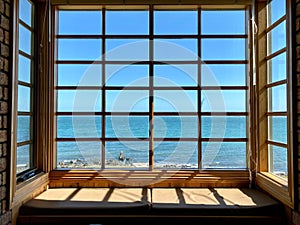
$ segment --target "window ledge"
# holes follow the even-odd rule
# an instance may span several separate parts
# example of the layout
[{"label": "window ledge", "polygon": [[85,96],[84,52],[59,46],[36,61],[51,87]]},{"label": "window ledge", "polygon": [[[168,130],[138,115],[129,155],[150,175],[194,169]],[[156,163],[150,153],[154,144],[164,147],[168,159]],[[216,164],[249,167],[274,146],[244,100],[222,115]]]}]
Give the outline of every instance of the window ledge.
[{"label": "window ledge", "polygon": [[22,204],[32,198],[39,194],[43,191],[47,189],[46,188],[49,182],[49,175],[50,174],[41,172],[35,176],[17,185],[16,190],[13,197],[12,204],[12,208],[17,208]]},{"label": "window ledge", "polygon": [[287,185],[288,185],[286,181],[270,173],[266,172],[261,172],[257,174],[256,180],[256,184],[262,189],[266,191],[284,204],[292,208],[293,208],[293,199],[291,194]]}]

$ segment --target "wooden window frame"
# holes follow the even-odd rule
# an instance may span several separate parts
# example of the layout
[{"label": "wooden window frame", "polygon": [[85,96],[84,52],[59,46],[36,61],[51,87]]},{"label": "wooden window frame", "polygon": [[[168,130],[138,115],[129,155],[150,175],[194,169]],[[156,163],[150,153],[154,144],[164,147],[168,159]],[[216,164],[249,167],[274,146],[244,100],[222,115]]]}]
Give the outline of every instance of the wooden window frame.
[{"label": "wooden window frame", "polygon": [[[291,43],[292,39],[291,4],[291,0],[286,0],[286,15],[268,27],[267,22],[267,8],[268,1],[263,1],[257,2],[256,11],[257,11],[256,20],[258,23],[258,29],[256,45],[257,65],[256,87],[257,109],[257,121],[258,151],[258,171],[256,179],[257,185],[281,201],[286,205],[294,209],[294,192],[295,188],[294,177],[294,149],[293,144],[294,140],[293,129],[293,113],[292,96],[292,47]],[[269,172],[268,163],[269,159],[268,154],[268,149],[269,145],[283,147],[287,149],[288,179],[284,180]],[[268,112],[268,89],[283,84],[287,84],[287,112]],[[286,52],[287,74],[287,79],[268,84],[268,77],[267,61],[284,52]],[[287,144],[282,143],[269,140],[268,117],[270,116],[287,116]],[[286,21],[286,47],[275,52],[269,55],[267,53],[267,33],[283,21]]]},{"label": "wooden window frame", "polygon": [[[9,145],[11,149],[10,166],[10,173],[9,208],[12,209],[12,217],[13,223],[16,223],[19,208],[23,202],[28,200],[45,190],[48,183],[48,175],[45,171],[43,162],[42,161],[43,155],[38,147],[39,142],[38,139],[39,124],[35,115],[31,124],[32,138],[31,144],[35,145],[31,157],[34,157],[33,166],[22,174],[22,179],[17,180],[17,148],[20,144],[17,143],[17,120],[18,115],[33,115],[33,114],[37,115],[39,110],[38,106],[39,98],[36,99],[36,94],[38,91],[38,86],[37,81],[30,85],[24,82],[20,82],[18,79],[18,61],[19,55],[25,54],[19,51],[19,0],[15,0],[12,5],[12,30],[10,38],[12,45],[11,57],[12,63],[10,63],[12,72],[11,85],[11,97],[10,101],[11,109],[10,119],[11,135]],[[35,91],[31,90],[31,112],[27,113],[18,113],[18,87],[19,83],[25,86],[29,86]],[[32,56],[26,56],[35,62],[31,67],[31,74],[36,80],[37,64],[38,63],[36,47],[37,39],[36,31],[38,30],[36,26],[37,25],[36,20],[37,8],[34,0],[29,1],[35,6],[31,16],[34,22],[34,30],[31,30],[34,41],[32,41]]]},{"label": "wooden window frame", "polygon": [[[75,182],[78,185],[88,185],[97,186],[116,185],[116,180],[120,180],[124,179],[122,176],[116,179],[116,174],[127,174],[128,178],[134,172],[130,171],[108,171],[104,169],[99,171],[92,170],[72,169],[68,169],[68,168],[56,170],[56,163],[54,159],[51,164],[50,175],[50,187],[59,187],[73,185]],[[209,186],[248,186],[250,181],[250,177],[248,168],[239,170],[229,170],[225,169],[217,170],[212,169],[207,172],[207,169],[201,171],[200,162],[197,170],[184,170],[178,171],[179,175],[183,173],[192,178],[192,174],[196,174],[205,182],[201,185],[197,180],[197,185]],[[226,90],[235,90],[240,89],[246,91],[246,112],[232,112],[222,113],[214,112],[186,113],[186,115],[199,116],[197,117],[206,116],[245,116],[247,119],[247,127],[249,120],[249,92],[250,82],[246,72],[246,87],[229,87],[225,86],[220,88]],[[222,6],[198,5],[177,6],[171,5],[155,5],[159,9],[169,9],[173,7],[175,9],[182,9],[186,7],[189,9],[193,8],[199,11],[208,9],[217,9],[221,10],[232,9],[244,9],[247,15],[252,5],[242,4],[240,5],[226,5]],[[134,177],[131,178],[135,184],[144,185],[141,181],[144,177],[157,177],[156,175],[158,170],[153,166],[153,149],[150,148],[149,156],[149,170],[143,171],[134,171],[135,174],[139,174],[140,178],[138,180]],[[62,35],[56,35],[56,25],[55,17],[57,8],[68,9],[92,9],[95,7],[98,9],[102,6],[87,6],[62,5],[58,4],[53,6],[52,21],[53,26],[52,31],[52,40],[56,40],[57,37],[62,37]],[[251,60],[224,60],[209,60],[204,63],[211,64],[242,64],[246,65],[246,70],[249,70]],[[163,186],[167,183],[177,184],[181,182],[181,185],[188,185],[193,186],[195,182],[187,182],[188,178],[183,180],[180,175],[175,179],[172,180],[170,176],[167,181],[157,182],[150,185]],[[201,42],[201,38],[215,38],[232,37],[237,38],[241,36],[245,39],[247,45],[249,38],[248,30],[246,29],[246,35],[203,35],[199,34],[191,36],[202,37],[197,40]],[[245,141],[248,150],[250,143],[250,133],[248,128],[246,132],[247,138],[229,138],[224,141]],[[148,113],[130,113],[136,115],[144,115],[144,114],[150,118],[157,115],[166,115],[171,116],[174,114],[165,112],[164,113],[154,112],[154,114]],[[216,87],[195,87],[195,91],[204,90],[212,90]],[[175,172],[170,171],[160,170],[163,178],[165,173],[166,177]],[[72,89],[72,87],[55,87],[54,83],[52,83],[54,89],[64,90]],[[107,180],[106,183],[101,181],[101,177],[107,177],[115,177],[112,181]],[[55,115],[72,115],[72,112],[59,112]],[[98,174],[93,176],[99,182],[94,181],[89,178],[90,174]],[[130,5],[129,7],[136,9],[142,7],[141,5]],[[120,6],[106,5],[104,6],[108,8],[120,8]],[[72,63],[72,61],[57,61],[59,64]],[[246,162],[246,166],[250,168],[248,161],[248,155],[249,151],[246,150],[247,157]],[[52,51],[54,56],[57,54],[55,49],[52,45]],[[246,15],[245,26],[247,27],[248,22],[248,18]],[[108,89],[114,89],[118,90],[120,87],[109,87]],[[216,178],[213,174],[222,178],[216,182]],[[145,63],[150,66],[154,64],[150,61]],[[53,120],[53,128],[56,129],[56,122]],[[202,138],[200,142],[204,141],[208,141],[207,138]],[[249,58],[247,49],[246,51],[246,59]],[[188,90],[194,88],[186,87],[182,87]],[[164,88],[155,87],[154,89],[160,89],[164,90]],[[110,115],[110,112],[104,112],[105,115]],[[55,133],[52,140],[55,144]],[[64,141],[70,141],[74,139],[64,139]],[[212,174],[213,177],[207,176],[207,173]],[[129,63],[123,61],[121,62],[114,62],[117,63]],[[201,154],[197,159],[201,161]],[[156,35],[162,37],[169,35]],[[183,62],[170,62],[174,64]],[[67,35],[65,36],[69,38],[73,36]],[[73,179],[75,173],[77,179]],[[187,62],[190,63],[200,63],[198,62]],[[103,114],[100,111],[97,115]],[[100,36],[98,37],[103,37],[103,32]],[[237,179],[233,182],[233,177]],[[197,48],[201,48],[199,44]],[[53,71],[57,71],[55,67]],[[189,140],[194,142],[194,139]],[[125,8],[129,6],[122,6]],[[151,4],[150,7],[154,7]],[[219,139],[215,139],[217,142]],[[220,180],[224,180],[221,183]],[[119,114],[122,115],[121,111]]]}]

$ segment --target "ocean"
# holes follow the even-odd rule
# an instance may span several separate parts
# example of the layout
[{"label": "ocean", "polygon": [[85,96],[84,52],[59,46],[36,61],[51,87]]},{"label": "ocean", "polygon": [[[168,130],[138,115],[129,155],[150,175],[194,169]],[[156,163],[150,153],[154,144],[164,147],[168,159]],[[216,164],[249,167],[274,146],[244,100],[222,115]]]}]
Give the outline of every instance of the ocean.
[{"label": "ocean", "polygon": [[[201,167],[204,169],[243,169],[247,168],[247,154],[249,146],[245,140],[247,136],[246,116],[211,117],[203,116],[201,122],[201,135],[204,140],[201,144],[201,152],[202,156]],[[156,138],[154,144],[154,167],[159,168],[181,168],[194,169],[198,168],[198,144],[197,140],[198,132],[198,118],[194,116],[156,116],[154,122],[154,137]],[[135,167],[143,169],[147,168],[149,159],[149,143],[147,139],[149,136],[149,120],[147,116],[110,116],[106,118],[105,137],[109,139],[105,142],[105,163],[107,168],[114,167],[130,168]],[[94,138],[94,140],[61,141],[56,143],[57,149],[57,163],[58,167],[72,167],[97,168],[101,167],[101,142],[95,140],[102,137],[101,124],[102,120],[101,116],[77,116],[73,117],[63,116],[57,116],[57,138]],[[273,153],[273,159],[272,168],[274,173],[287,174],[287,150],[279,147],[274,147],[269,151]],[[273,117],[271,140],[286,143],[287,139],[286,128],[286,117]],[[30,126],[29,117],[23,116],[18,116],[18,142],[24,141],[29,139],[29,128]],[[18,148],[17,160],[17,164],[28,164],[29,149],[25,146]],[[222,138],[236,138],[241,141],[236,142],[222,141]],[[209,138],[218,138],[218,141],[213,141]],[[120,160],[120,155],[124,156],[123,160]],[[177,139],[172,141],[172,137]]]}]

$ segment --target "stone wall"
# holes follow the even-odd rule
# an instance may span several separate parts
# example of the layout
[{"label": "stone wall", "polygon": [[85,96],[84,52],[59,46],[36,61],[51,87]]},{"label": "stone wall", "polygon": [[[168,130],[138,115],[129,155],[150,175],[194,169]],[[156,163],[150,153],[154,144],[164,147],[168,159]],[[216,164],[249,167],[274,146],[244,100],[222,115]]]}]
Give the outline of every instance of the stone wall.
[{"label": "stone wall", "polygon": [[11,213],[8,206],[9,188],[8,178],[9,176],[9,152],[7,149],[7,144],[8,121],[7,123],[8,115],[8,95],[9,97],[8,88],[8,78],[11,74],[10,69],[10,63],[9,59],[10,53],[10,39],[9,35],[10,27],[10,0],[0,0],[0,224],[5,225],[10,224],[11,220]]}]

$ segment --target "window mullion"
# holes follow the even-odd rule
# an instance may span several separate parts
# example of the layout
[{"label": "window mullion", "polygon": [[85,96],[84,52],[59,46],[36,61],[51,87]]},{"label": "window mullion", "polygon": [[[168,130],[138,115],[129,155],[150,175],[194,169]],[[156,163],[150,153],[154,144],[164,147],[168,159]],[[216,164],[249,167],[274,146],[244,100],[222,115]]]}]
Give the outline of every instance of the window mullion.
[{"label": "window mullion", "polygon": [[202,67],[201,58],[201,9],[199,6],[198,11],[198,39],[198,69],[197,84],[198,88],[197,92],[198,110],[197,109],[198,113],[198,169],[201,170],[202,168],[202,141],[201,117],[202,100],[201,81],[201,71]]},{"label": "window mullion", "polygon": [[101,108],[102,114],[102,131],[101,155],[101,168],[104,169],[105,167],[105,153],[106,139],[105,141],[106,134],[105,130],[106,124],[106,106],[105,108],[106,100],[106,90],[105,85],[106,87],[105,81],[106,83],[105,68],[105,59],[106,61],[105,52],[105,47],[106,43],[105,30],[106,16],[106,12],[105,8],[102,8],[102,36],[103,34],[102,43],[102,83],[102,110]]},{"label": "window mullion", "polygon": [[151,5],[149,11],[149,63],[149,114],[149,170],[152,171],[154,166],[154,90],[153,86],[154,80],[153,81],[154,71],[154,62],[153,64],[154,58],[154,18],[153,5]]}]

